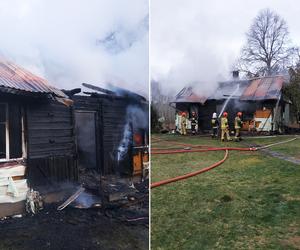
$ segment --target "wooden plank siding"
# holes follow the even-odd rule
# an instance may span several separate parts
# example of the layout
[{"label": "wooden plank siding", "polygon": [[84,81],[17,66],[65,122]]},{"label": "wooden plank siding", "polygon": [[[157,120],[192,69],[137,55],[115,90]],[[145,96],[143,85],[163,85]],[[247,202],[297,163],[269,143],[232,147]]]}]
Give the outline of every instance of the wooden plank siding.
[{"label": "wooden plank siding", "polygon": [[119,164],[116,159],[117,159],[117,153],[119,145],[123,137],[124,130],[127,120],[127,108],[130,104],[127,99],[102,99],[103,111],[103,139],[105,162],[105,169],[107,173],[112,173],[117,172],[121,174],[127,174],[132,171],[132,159],[130,151],[122,162],[122,164]]},{"label": "wooden plank siding", "polygon": [[86,110],[98,112],[97,136],[97,141],[98,163],[102,174],[105,175],[120,173],[127,173],[132,164],[130,154],[128,154],[127,160],[123,162],[122,166],[119,165],[116,159],[119,144],[123,137],[123,133],[126,122],[127,108],[130,103],[129,98],[115,97],[107,95],[100,95],[95,97],[85,96],[73,96],[75,110]]},{"label": "wooden plank siding", "polygon": [[87,111],[96,112],[95,123],[96,121],[95,128],[96,144],[95,146],[97,171],[100,173],[104,173],[104,167],[103,150],[102,133],[103,135],[102,118],[102,111],[101,102],[96,98],[84,96],[75,96],[73,97],[74,103],[74,112],[79,111]]},{"label": "wooden plank siding", "polygon": [[73,109],[57,102],[51,101],[50,102],[34,103],[27,103],[26,107],[27,149],[28,178],[31,185],[35,185],[50,184],[54,181],[78,180],[78,175],[74,129]]},{"label": "wooden plank siding", "polygon": [[75,151],[73,128],[73,119],[72,108],[56,103],[47,103],[49,104],[35,105],[29,105],[27,108],[27,114],[28,158],[32,159],[49,156],[74,155]]}]

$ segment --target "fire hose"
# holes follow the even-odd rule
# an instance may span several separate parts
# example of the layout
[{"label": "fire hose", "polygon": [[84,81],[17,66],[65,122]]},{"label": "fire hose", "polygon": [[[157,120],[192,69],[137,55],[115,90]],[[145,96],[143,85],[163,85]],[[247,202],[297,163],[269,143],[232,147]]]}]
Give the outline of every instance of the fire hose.
[{"label": "fire hose", "polygon": [[259,149],[257,148],[248,148],[230,147],[209,147],[211,148],[199,149],[184,149],[168,150],[164,150],[155,152],[155,151],[150,153],[153,154],[168,154],[185,153],[203,152],[214,151],[225,151],[223,150],[231,151],[235,150],[236,151],[255,151]]},{"label": "fire hose", "polygon": [[181,180],[189,178],[197,175],[208,171],[222,164],[227,159],[228,155],[228,150],[226,150],[225,153],[225,155],[223,159],[215,163],[210,166],[197,171],[193,172],[183,175],[168,179],[156,182],[151,184],[151,188],[153,188],[164,185]]},{"label": "fire hose", "polygon": [[[166,154],[187,153],[199,152],[218,151],[225,151],[225,155],[223,159],[205,168],[201,169],[197,171],[182,175],[172,178],[152,183],[150,188],[153,188],[168,184],[174,182],[186,179],[203,173],[209,171],[225,162],[228,157],[228,153],[230,150],[241,151],[257,151],[263,149],[281,144],[290,142],[295,140],[298,138],[295,138],[291,139],[275,143],[259,147],[242,148],[240,147],[210,147],[203,149],[177,149],[173,150],[167,149],[154,149],[154,152],[151,152],[151,154]],[[192,146],[191,144],[183,144],[186,145]],[[194,145],[198,147],[202,145]],[[162,150],[160,151],[156,151],[155,153],[155,150]]]}]

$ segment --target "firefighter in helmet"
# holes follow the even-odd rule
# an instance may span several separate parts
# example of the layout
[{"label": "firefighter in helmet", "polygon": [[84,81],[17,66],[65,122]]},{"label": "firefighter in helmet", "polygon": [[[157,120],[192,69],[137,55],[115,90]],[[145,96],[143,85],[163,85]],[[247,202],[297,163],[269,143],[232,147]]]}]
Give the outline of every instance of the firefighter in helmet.
[{"label": "firefighter in helmet", "polygon": [[186,113],[184,112],[182,112],[181,123],[181,133],[182,135],[186,135],[187,134],[186,129],[187,122],[186,117]]},{"label": "firefighter in helmet", "polygon": [[196,128],[198,121],[197,122],[197,117],[196,112],[193,111],[192,113],[191,120],[191,127],[192,135],[195,135],[196,133]]},{"label": "firefighter in helmet", "polygon": [[235,141],[240,141],[242,139],[240,135],[240,131],[242,127],[243,123],[241,118],[242,116],[242,112],[237,112],[237,115],[236,115],[234,124],[235,128]]},{"label": "firefighter in helmet", "polygon": [[219,122],[217,118],[217,113],[214,112],[212,116],[211,122],[212,130],[212,138],[216,138],[218,136],[218,132]]},{"label": "firefighter in helmet", "polygon": [[223,112],[223,115],[221,119],[221,140],[223,141],[225,140],[225,136],[226,134],[226,139],[229,141],[233,140],[230,138],[229,131],[228,118],[227,120],[228,114],[227,112]]}]

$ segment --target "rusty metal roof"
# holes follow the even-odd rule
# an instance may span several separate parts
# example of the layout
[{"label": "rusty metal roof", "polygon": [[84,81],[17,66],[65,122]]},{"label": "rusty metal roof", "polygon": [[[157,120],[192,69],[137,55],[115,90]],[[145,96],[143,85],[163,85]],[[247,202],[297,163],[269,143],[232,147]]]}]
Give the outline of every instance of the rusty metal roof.
[{"label": "rusty metal roof", "polygon": [[245,90],[240,98],[242,100],[267,100],[278,99],[281,93],[281,90],[283,86],[285,80],[283,76],[273,76],[271,77],[266,77],[253,79]]},{"label": "rusty metal roof", "polygon": [[67,96],[60,90],[50,85],[47,80],[35,75],[28,71],[12,63],[7,61],[1,60],[0,63],[0,87],[19,91],[17,92],[33,93],[37,93],[50,94],[58,97],[67,98]]},{"label": "rusty metal roof", "polygon": [[273,76],[269,77],[262,77],[245,80],[238,80],[232,81],[220,82],[218,86],[212,95],[207,97],[198,95],[193,92],[193,87],[186,87],[181,90],[176,96],[174,102],[177,103],[184,103],[182,102],[191,103],[204,103],[208,100],[220,100],[225,99],[233,93],[234,93],[233,99],[234,98],[247,101],[264,100],[271,100],[278,99],[281,93],[281,90],[286,80],[284,76]]}]

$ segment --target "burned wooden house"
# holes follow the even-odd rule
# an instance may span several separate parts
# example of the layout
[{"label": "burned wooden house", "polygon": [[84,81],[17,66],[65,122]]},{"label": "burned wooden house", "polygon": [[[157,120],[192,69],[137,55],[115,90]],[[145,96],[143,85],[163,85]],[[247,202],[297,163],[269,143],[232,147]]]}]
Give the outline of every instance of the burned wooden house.
[{"label": "burned wooden house", "polygon": [[282,132],[287,128],[297,125],[296,119],[291,113],[290,108],[291,102],[284,97],[282,89],[289,82],[286,76],[271,76],[269,77],[259,77],[245,80],[241,80],[234,77],[232,81],[219,82],[214,92],[209,96],[203,96],[200,92],[196,93],[193,89],[201,89],[201,87],[190,86],[182,89],[177,95],[173,103],[178,111],[185,111],[189,114],[194,110],[198,116],[198,131],[206,132],[211,129],[210,121],[213,113],[216,112],[219,116],[223,111],[227,111],[229,115],[229,124],[232,130],[234,126],[234,118],[238,110],[242,112],[244,121],[243,130],[252,131],[275,132]]},{"label": "burned wooden house", "polygon": [[[59,183],[80,181],[80,166],[85,170],[93,169],[101,176],[115,175],[132,176],[137,175],[141,176],[144,164],[147,160],[148,120],[148,108],[147,101],[142,97],[128,91],[118,89],[119,93],[108,91],[103,94],[95,93],[74,95],[74,91],[62,91],[50,85],[47,81],[8,61],[0,61],[0,217],[21,212],[24,207],[25,201],[30,188],[43,190],[43,186],[52,187],[59,186]],[[139,122],[140,118],[145,119]]]}]

